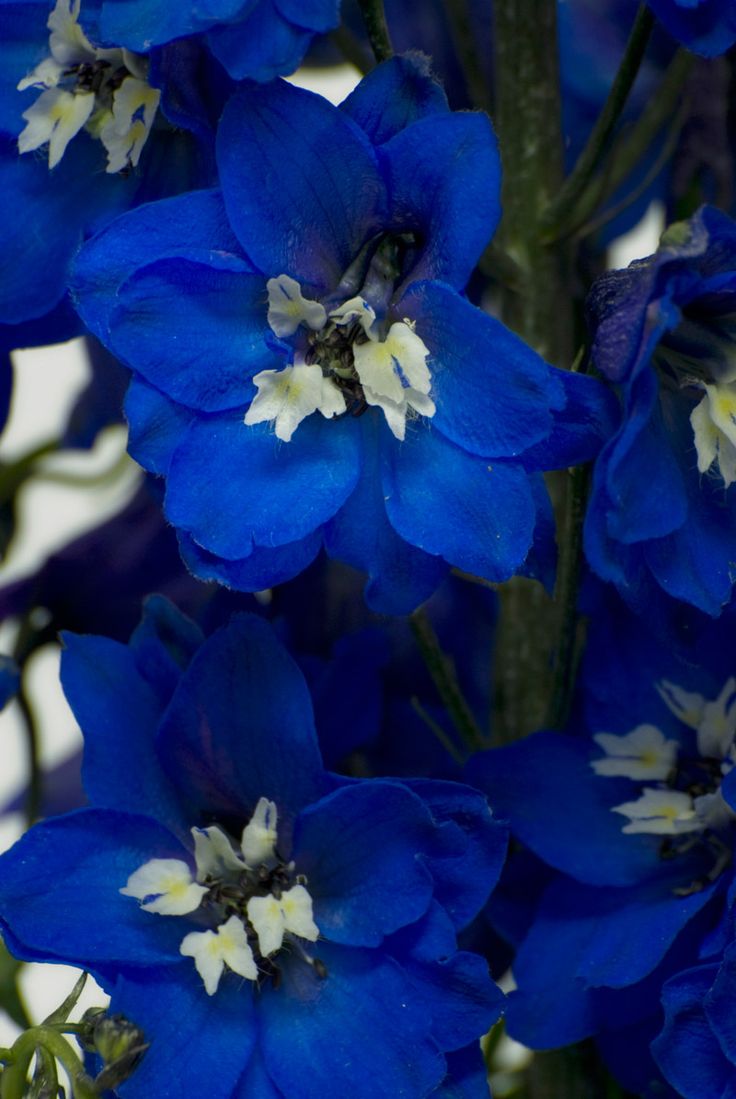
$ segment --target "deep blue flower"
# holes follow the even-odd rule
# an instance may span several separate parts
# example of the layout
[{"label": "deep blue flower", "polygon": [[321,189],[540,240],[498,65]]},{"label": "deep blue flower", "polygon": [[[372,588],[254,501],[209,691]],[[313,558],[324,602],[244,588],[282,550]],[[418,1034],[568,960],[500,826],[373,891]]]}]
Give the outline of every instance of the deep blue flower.
[{"label": "deep blue flower", "polygon": [[119,1092],[130,1097],[205,1092],[214,1099],[251,1096],[300,1099],[306,1095],[428,1095],[441,1087],[448,1071],[445,1052],[463,1051],[456,1074],[475,1076],[478,1085],[460,1094],[483,1095],[476,1040],[497,1016],[500,998],[480,957],[457,951],[456,934],[479,910],[504,861],[505,831],[492,819],[482,794],[447,781],[343,780],[322,768],[306,684],[265,621],[242,615],[204,641],[197,628],[162,600],[153,600],[129,647],[103,638],[68,636],[61,670],[65,691],[87,739],[83,778],[93,807],[37,824],[1,861],[0,918],[7,945],[22,958],[72,962],[90,970],[112,994],[112,1006],[142,1026],[152,1046],[141,1066]]},{"label": "deep blue flower", "polygon": [[688,222],[671,227],[654,256],[602,277],[593,288],[589,305],[594,338],[593,362],[618,388],[622,404],[620,425],[596,462],[585,530],[585,552],[595,573],[615,584],[626,600],[636,608],[651,607],[666,594],[716,616],[730,598],[733,581],[733,547],[736,534],[736,509],[731,485],[736,475],[736,455],[730,411],[733,394],[736,297],[736,224],[716,209],[705,207]]},{"label": "deep blue flower", "polygon": [[218,156],[223,191],[204,191],[146,207],[117,221],[79,254],[75,293],[85,322],[136,373],[127,401],[132,453],[146,468],[167,476],[166,514],[179,531],[185,559],[195,573],[248,591],[271,586],[303,569],[324,542],[328,553],[369,573],[369,601],[388,614],[409,610],[430,593],[450,564],[497,581],[520,569],[530,552],[544,492],[537,470],[576,462],[595,451],[607,426],[606,393],[592,380],[552,369],[501,324],[470,305],[461,292],[498,218],[499,164],[495,141],[486,116],[449,113],[443,94],[416,59],[398,59],[376,69],[337,110],[323,99],[282,82],[242,89],[228,104],[218,132]]},{"label": "deep blue flower", "polygon": [[293,72],[299,65],[315,35],[330,31],[338,25],[340,0],[195,0],[173,3],[168,0],[97,0],[99,27],[103,40],[118,43],[139,52],[188,36],[205,34],[208,47],[234,79],[250,78],[265,81]]},{"label": "deep blue flower", "polygon": [[513,964],[518,991],[509,998],[509,1033],[538,1049],[564,1045],[595,1034],[611,1067],[634,1092],[655,1095],[662,1082],[649,1045],[661,1030],[668,1001],[665,982],[706,961],[717,960],[733,936],[734,865],[732,852],[736,831],[736,680],[733,676],[734,611],[703,628],[697,640],[698,662],[652,635],[642,623],[619,605],[596,616],[582,672],[575,724],[565,733],[542,731],[523,741],[473,759],[467,774],[488,793],[515,833],[554,873],[545,887],[533,921]]},{"label": "deep blue flower", "polygon": [[[0,180],[5,201],[14,216],[4,218],[0,242],[0,324],[10,326],[47,315],[64,300],[70,259],[83,240],[125,209],[145,201],[212,183],[214,126],[232,82],[199,41],[187,39],[139,56],[97,36],[94,0],[29,0],[0,3]],[[34,343],[18,329],[16,347]]]},{"label": "deep blue flower", "polygon": [[725,53],[736,41],[736,10],[731,0],[647,0],[649,6],[669,32],[679,41],[698,54],[709,57]]}]

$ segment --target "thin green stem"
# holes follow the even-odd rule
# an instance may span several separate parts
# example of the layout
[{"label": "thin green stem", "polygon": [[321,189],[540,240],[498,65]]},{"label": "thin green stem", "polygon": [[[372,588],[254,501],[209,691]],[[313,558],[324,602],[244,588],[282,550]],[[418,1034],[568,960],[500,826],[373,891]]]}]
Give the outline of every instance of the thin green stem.
[{"label": "thin green stem", "polygon": [[464,744],[471,752],[481,750],[488,746],[457,681],[454,666],[442,649],[433,628],[425,611],[420,608],[410,616],[410,625],[423,659],[443,703]]},{"label": "thin green stem", "polygon": [[38,819],[42,800],[42,776],[40,762],[39,735],[36,717],[25,689],[22,684],[17,696],[24,728],[29,775],[28,790],[25,807],[25,816],[29,827]]},{"label": "thin green stem", "polygon": [[603,108],[573,169],[559,192],[550,204],[543,217],[543,229],[552,232],[569,217],[607,150],[617,124],[639,71],[655,21],[654,16],[646,5],[642,4],[639,8],[621,63]]},{"label": "thin green stem", "polygon": [[391,42],[386,19],[383,0],[358,0],[372,50],[378,63],[391,58],[394,53]]},{"label": "thin green stem", "polygon": [[411,701],[412,708],[432,732],[439,742],[455,763],[462,765],[465,761],[463,756],[443,728],[434,719],[421,704],[416,696],[412,696]]}]

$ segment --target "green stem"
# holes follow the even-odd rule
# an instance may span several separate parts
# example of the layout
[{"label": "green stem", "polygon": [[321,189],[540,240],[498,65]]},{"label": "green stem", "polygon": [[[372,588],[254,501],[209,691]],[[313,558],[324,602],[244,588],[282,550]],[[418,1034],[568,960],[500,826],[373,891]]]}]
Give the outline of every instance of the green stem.
[{"label": "green stem", "polygon": [[24,726],[28,761],[29,776],[28,791],[25,808],[26,821],[29,827],[38,819],[42,800],[42,776],[40,763],[38,727],[35,714],[25,689],[22,684],[17,697]]},{"label": "green stem", "polygon": [[654,17],[649,8],[643,4],[639,8],[622,60],[606,101],[583,149],[569,177],[544,214],[543,228],[553,234],[559,225],[564,223],[574,210],[579,199],[606,152],[612,136],[639,71],[655,21]]},{"label": "green stem", "polygon": [[423,659],[443,703],[460,736],[463,743],[471,752],[481,750],[488,746],[460,689],[452,663],[443,651],[425,611],[420,608],[410,616],[410,625]]},{"label": "green stem", "polygon": [[372,50],[378,63],[391,58],[394,52],[392,46],[386,20],[383,0],[358,0]]},{"label": "green stem", "polygon": [[423,722],[425,723],[454,762],[462,766],[465,761],[463,756],[445,731],[426,710],[421,704],[416,696],[412,696],[411,701],[411,706]]},{"label": "green stem", "polygon": [[475,34],[469,9],[468,0],[448,0],[446,7],[455,51],[461,64],[469,101],[475,107],[490,113],[491,109],[490,93],[483,70],[479,48],[479,43]]},{"label": "green stem", "polygon": [[359,38],[346,25],[341,25],[328,36],[347,62],[351,64],[363,75],[367,74],[372,67],[372,60],[367,54]]},{"label": "green stem", "polygon": [[555,601],[558,617],[557,640],[553,661],[553,673],[554,687],[545,724],[553,728],[564,727],[569,715],[579,650],[579,621],[577,605],[582,567],[583,524],[588,488],[588,467],[576,467],[568,473],[568,482],[559,535],[559,555],[555,594]]},{"label": "green stem", "polygon": [[0,1099],[23,1099],[30,1062],[38,1046],[43,1046],[49,1054],[60,1061],[69,1078],[74,1099],[97,1099],[97,1092],[92,1082],[85,1072],[83,1064],[69,1043],[57,1030],[42,1025],[24,1032],[16,1041],[12,1049],[12,1060],[4,1070],[0,1079]]}]

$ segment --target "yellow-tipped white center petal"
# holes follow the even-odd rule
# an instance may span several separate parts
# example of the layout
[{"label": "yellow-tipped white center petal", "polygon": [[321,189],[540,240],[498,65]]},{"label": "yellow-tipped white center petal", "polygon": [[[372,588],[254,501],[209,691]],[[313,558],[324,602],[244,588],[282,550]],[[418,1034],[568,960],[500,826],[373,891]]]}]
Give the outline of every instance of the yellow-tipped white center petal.
[{"label": "yellow-tipped white center petal", "polygon": [[727,488],[736,480],[736,383],[702,384],[705,394],[691,414],[690,419],[694,434],[699,472],[705,473],[716,463]]},{"label": "yellow-tipped white center petal", "polygon": [[203,882],[208,876],[215,878],[232,873],[236,873],[246,868],[243,860],[238,856],[224,832],[218,826],[211,826],[207,828],[192,828],[191,830],[195,845],[195,859],[197,870],[197,879]]},{"label": "yellow-tipped white center petal", "polygon": [[274,802],[262,797],[258,802],[250,821],[243,830],[241,841],[241,848],[247,867],[257,867],[263,864],[267,865],[274,861],[276,854],[278,815],[277,808]]},{"label": "yellow-tipped white center petal", "polygon": [[315,331],[321,330],[326,324],[327,316],[324,307],[318,302],[304,298],[299,283],[288,275],[283,274],[275,278],[269,279],[267,283],[268,299],[268,322],[273,332],[280,337],[292,336],[302,324]]},{"label": "yellow-tipped white center petal", "polygon": [[591,766],[597,775],[626,777],[636,780],[665,780],[675,764],[678,748],[678,741],[666,739],[661,731],[654,726],[643,724],[627,734],[621,736],[603,733],[596,734],[593,738],[607,757],[591,761]]},{"label": "yellow-tipped white center petal", "polygon": [[160,91],[153,88],[144,81],[128,75],[113,95],[112,110],[99,135],[108,155],[107,173],[117,173],[129,164],[134,167],[138,164],[144,146],[148,138],[160,101]]},{"label": "yellow-tipped white center petal", "polygon": [[614,811],[629,818],[629,822],[621,830],[626,833],[639,833],[665,835],[675,835],[702,830],[703,826],[695,811],[692,797],[687,793],[673,790],[645,788],[637,800],[612,807]]},{"label": "yellow-tipped white center petal", "polygon": [[203,981],[208,995],[213,996],[216,991],[225,966],[246,979],[255,981],[258,976],[258,970],[242,922],[234,915],[214,931],[192,932],[185,936],[180,946],[180,954],[194,958],[196,969]]},{"label": "yellow-tipped white center petal", "polygon": [[196,910],[209,889],[194,882],[189,866],[181,860],[173,859],[154,859],[147,862],[130,876],[125,887],[120,889],[120,893],[133,897],[143,902],[141,906],[144,910],[162,915],[185,915]]},{"label": "yellow-tipped white center petal", "polygon": [[260,422],[274,421],[276,437],[287,443],[302,420],[318,410],[328,419],[346,410],[344,399],[333,382],[324,376],[319,365],[296,364],[279,371],[273,370],[262,371],[253,378],[258,391],[244,417],[245,424],[249,426]]}]

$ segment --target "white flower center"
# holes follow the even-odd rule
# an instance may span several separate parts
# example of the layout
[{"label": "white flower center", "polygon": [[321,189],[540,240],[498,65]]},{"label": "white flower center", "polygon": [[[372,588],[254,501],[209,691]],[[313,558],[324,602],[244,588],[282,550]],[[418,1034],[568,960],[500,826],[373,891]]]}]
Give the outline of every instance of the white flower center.
[{"label": "white flower center", "polygon": [[685,725],[695,731],[695,752],[687,753],[676,739],[667,739],[655,725],[641,725],[626,735],[596,734],[593,738],[606,755],[590,762],[596,775],[625,777],[635,781],[659,780],[660,786],[643,786],[637,799],[612,807],[612,811],[629,818],[623,832],[676,836],[681,834],[723,830],[736,820],[736,815],[724,799],[720,789],[722,777],[730,771],[736,762],[736,678],[730,677],[715,701],[666,681],[657,684],[657,690],[669,709]]},{"label": "white flower center", "polygon": [[151,859],[132,874],[120,892],[140,900],[143,910],[167,916],[211,915],[217,926],[188,932],[181,941],[180,952],[192,959],[209,995],[215,994],[225,967],[248,980],[256,981],[267,970],[276,971],[270,957],[281,949],[286,937],[302,958],[322,976],[325,968],[302,948],[299,941],[317,942],[320,932],[313,918],[312,901],[304,878],[295,874],[294,863],[285,864],[277,852],[277,806],[266,798],[261,798],[242,834],[239,853],[225,833],[216,825],[204,829],[192,828],[196,874],[185,861],[176,859]]},{"label": "white flower center", "polygon": [[32,73],[19,82],[18,90],[36,87],[44,89],[36,100],[22,115],[27,124],[17,139],[20,153],[33,151],[48,143],[50,169],[60,162],[70,141],[84,128],[103,143],[108,157],[106,172],[115,173],[137,165],[154,121],[161,94],[146,82],[146,60],[119,48],[107,49],[97,48],[90,43],[78,22],[81,0],[58,0],[48,19],[50,56],[43,60]]},{"label": "white flower center", "polygon": [[264,370],[253,378],[258,391],[244,417],[246,425],[272,421],[278,438],[288,442],[303,419],[317,411],[328,419],[352,409],[357,414],[368,406],[380,407],[395,438],[404,439],[407,416],[416,413],[431,418],[436,410],[430,395],[431,377],[427,362],[430,352],[408,320],[393,323],[381,339],[374,310],[366,300],[356,295],[328,313],[320,302],[304,298],[299,283],[286,274],[268,280],[268,323],[278,338],[295,338],[293,364],[279,370]]},{"label": "white flower center", "polygon": [[736,381],[717,384],[698,383],[705,393],[700,403],[692,410],[690,421],[694,434],[699,473],[706,473],[716,464],[727,489],[736,479]]}]

